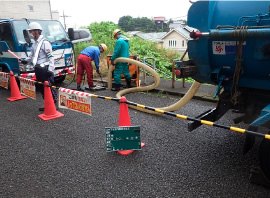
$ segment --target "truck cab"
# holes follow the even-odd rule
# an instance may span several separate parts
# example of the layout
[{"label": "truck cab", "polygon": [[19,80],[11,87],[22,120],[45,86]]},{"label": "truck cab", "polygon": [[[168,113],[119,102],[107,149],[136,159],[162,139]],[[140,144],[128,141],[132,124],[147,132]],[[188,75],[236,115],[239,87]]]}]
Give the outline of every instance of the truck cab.
[{"label": "truck cab", "polygon": [[[14,19],[0,19],[0,71],[7,72],[12,71],[16,74],[29,79],[35,80],[34,70],[34,66],[32,64],[24,65],[20,63],[21,62],[6,51],[9,50],[15,53],[18,57],[22,58],[26,58],[30,53],[31,46],[34,41],[33,39],[27,41],[25,34],[27,31],[29,23],[33,22],[37,22],[41,25],[42,29],[42,35],[51,43],[53,52],[55,68],[54,73],[55,78],[56,82],[62,82],[65,78],[66,74],[75,74],[73,47],[73,42],[77,43],[69,38],[74,39],[74,34],[74,30],[68,31],[69,33],[73,34],[73,35],[68,35],[60,22],[56,20],[48,20]],[[91,40],[91,35],[89,31],[88,38],[83,41]],[[80,39],[82,38],[75,38]]]}]

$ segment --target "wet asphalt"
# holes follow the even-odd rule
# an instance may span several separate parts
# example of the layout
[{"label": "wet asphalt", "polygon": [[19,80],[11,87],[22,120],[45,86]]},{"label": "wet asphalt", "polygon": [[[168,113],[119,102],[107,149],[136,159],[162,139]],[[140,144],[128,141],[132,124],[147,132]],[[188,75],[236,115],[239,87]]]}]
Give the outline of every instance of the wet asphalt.
[{"label": "wet asphalt", "polygon": [[[114,101],[96,98],[92,98],[92,116],[64,109],[58,110],[66,116],[45,122],[39,118],[38,108],[44,104],[39,94],[36,100],[28,99],[12,102],[5,100],[11,95],[8,90],[0,88],[0,184],[0,197],[87,197],[133,197],[248,197],[265,198],[270,197],[270,190],[249,182],[250,166],[258,164],[256,146],[246,156],[241,155],[244,138],[242,134],[208,126],[202,126],[191,133],[187,131],[187,121],[165,115],[152,115],[128,108],[132,126],[141,126],[141,138],[146,145],[141,151],[137,151],[127,156],[122,156],[114,152],[106,152],[105,127],[118,127],[119,103]],[[170,105],[176,102],[180,98],[169,96],[164,96],[151,93],[133,93],[126,96],[129,101],[158,108]],[[185,115],[194,117],[214,107],[215,103],[197,100],[193,100],[184,107],[176,112]],[[229,114],[217,122],[229,126],[233,125],[231,119],[233,115]],[[115,93],[108,90],[95,92],[99,95],[115,97]]]}]

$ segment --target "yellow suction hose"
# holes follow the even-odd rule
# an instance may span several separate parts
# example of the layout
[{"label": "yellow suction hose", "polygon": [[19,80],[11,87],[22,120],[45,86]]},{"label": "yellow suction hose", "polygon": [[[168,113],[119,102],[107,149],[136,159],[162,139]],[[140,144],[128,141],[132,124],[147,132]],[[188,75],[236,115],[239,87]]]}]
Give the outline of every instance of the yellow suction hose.
[{"label": "yellow suction hose", "polygon": [[[136,87],[125,89],[120,91],[116,94],[116,98],[120,98],[124,95],[129,93],[141,91],[147,91],[155,88],[159,85],[160,81],[160,78],[157,72],[150,67],[143,63],[132,59],[124,58],[118,58],[114,60],[115,64],[119,62],[125,62],[136,65],[146,70],[153,75],[153,76],[155,80],[153,84],[147,86],[141,87]],[[172,105],[167,107],[157,108],[158,109],[166,111],[174,111],[179,109],[189,102],[195,94],[199,88],[200,87],[200,83],[196,81],[194,81],[194,82],[186,94],[177,102]],[[112,71],[113,67],[111,66],[109,67],[108,78],[108,88],[112,88]],[[153,114],[157,114],[159,113],[155,112],[145,109],[130,105],[129,106],[129,107],[137,110]]]}]

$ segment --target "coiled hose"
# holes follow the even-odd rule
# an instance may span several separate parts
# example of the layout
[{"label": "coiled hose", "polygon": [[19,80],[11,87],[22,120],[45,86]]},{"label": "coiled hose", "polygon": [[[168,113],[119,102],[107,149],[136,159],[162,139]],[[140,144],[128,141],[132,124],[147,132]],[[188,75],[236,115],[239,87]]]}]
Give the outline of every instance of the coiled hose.
[{"label": "coiled hose", "polygon": [[[155,88],[159,85],[160,81],[160,78],[157,72],[150,67],[146,65],[145,64],[135,60],[126,58],[118,58],[114,60],[115,64],[119,62],[124,62],[136,65],[146,70],[153,75],[154,79],[155,80],[153,84],[147,86],[141,87],[136,87],[125,89],[120,91],[116,94],[116,98],[122,98],[120,97],[129,93],[141,91],[147,91]],[[194,82],[186,94],[177,102],[172,105],[166,107],[156,108],[158,109],[166,111],[175,111],[179,109],[189,102],[195,94],[199,88],[201,84],[199,82],[195,81]],[[111,66],[109,67],[108,78],[108,88],[112,88],[112,71],[113,67]],[[155,112],[145,109],[137,107],[131,105],[127,105],[131,108],[141,111],[153,114],[157,114],[159,113]]]}]

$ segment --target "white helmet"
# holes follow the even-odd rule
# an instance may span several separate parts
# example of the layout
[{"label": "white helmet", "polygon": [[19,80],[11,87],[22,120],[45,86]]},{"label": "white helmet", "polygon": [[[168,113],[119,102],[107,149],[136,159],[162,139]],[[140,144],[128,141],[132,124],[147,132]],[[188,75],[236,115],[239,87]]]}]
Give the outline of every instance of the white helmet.
[{"label": "white helmet", "polygon": [[42,28],[40,24],[36,22],[32,22],[29,24],[28,31],[33,30],[42,30]]}]

